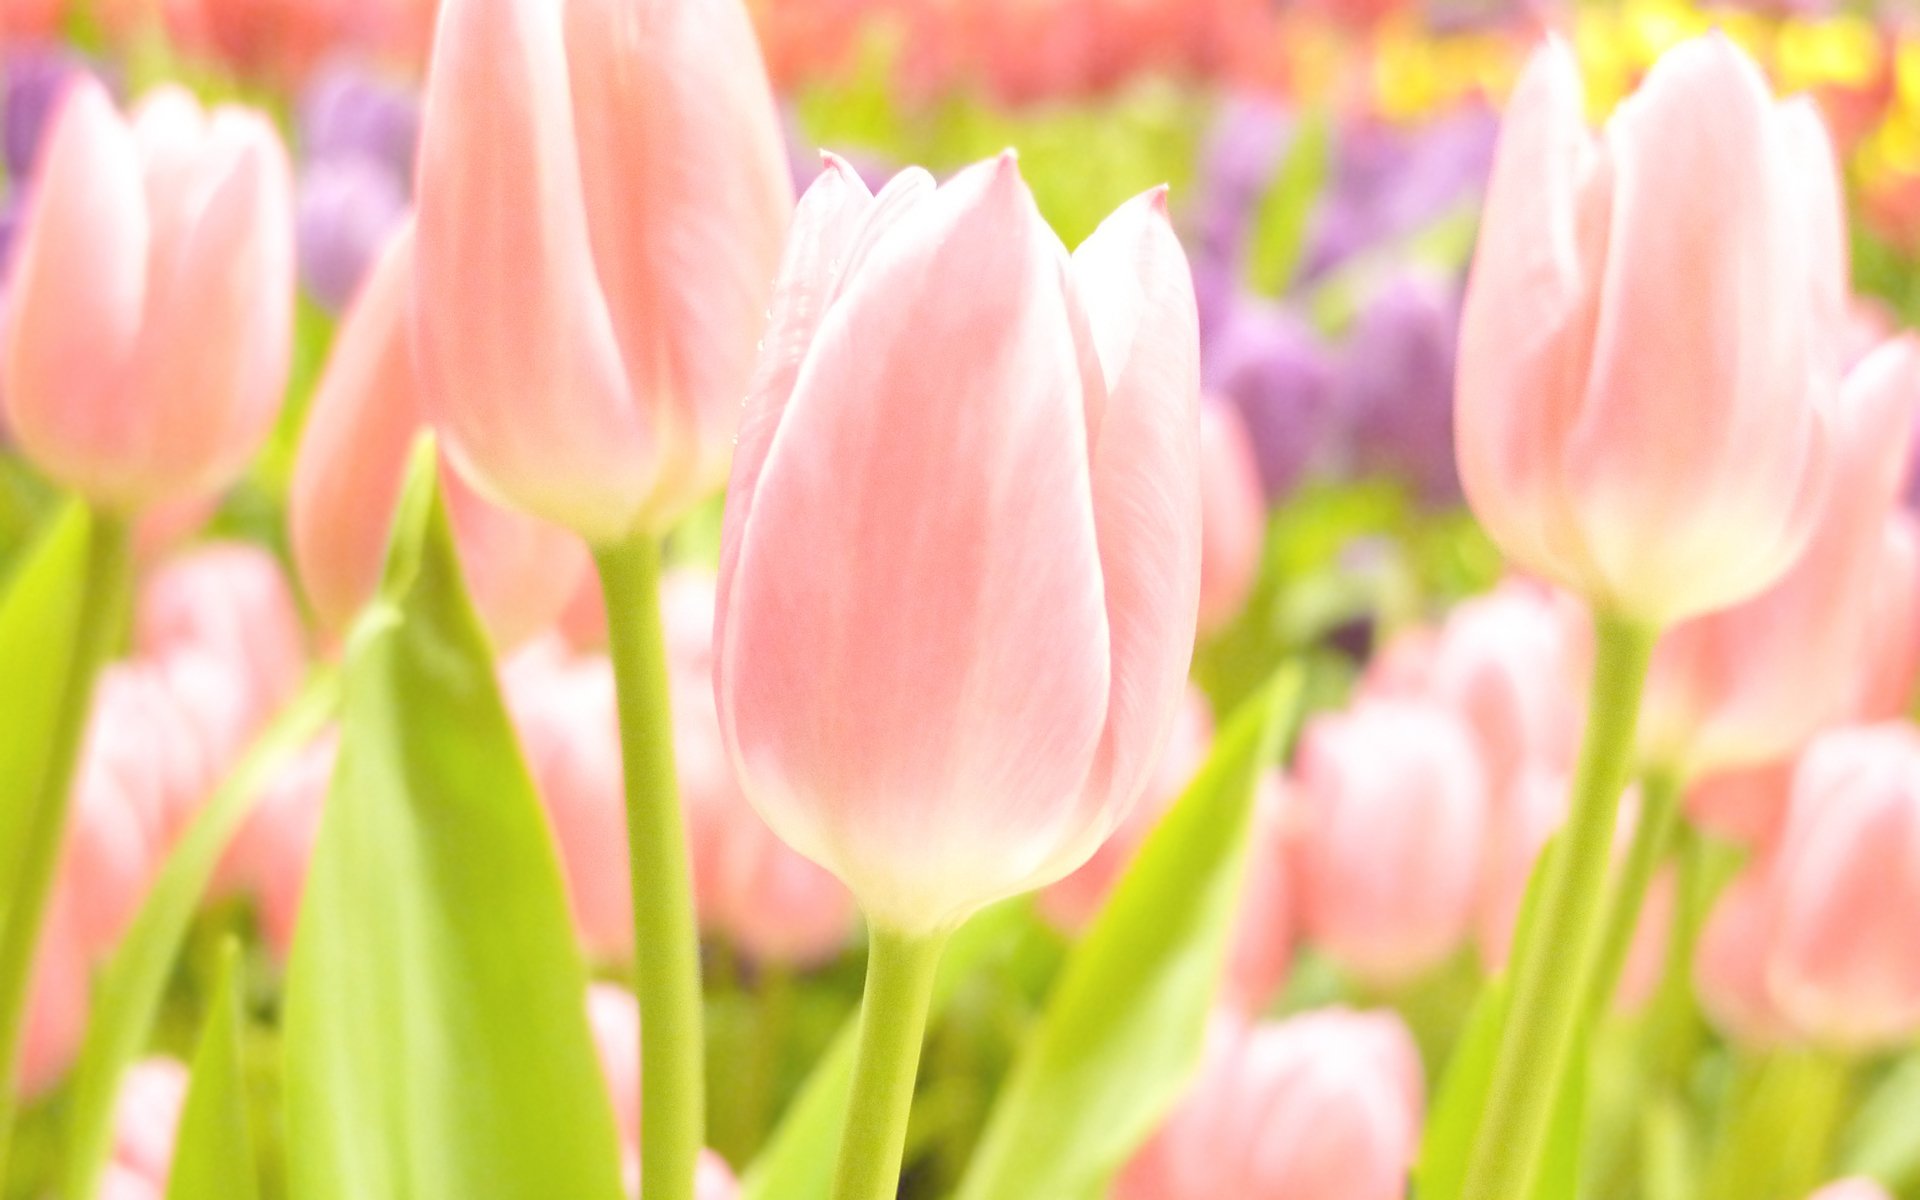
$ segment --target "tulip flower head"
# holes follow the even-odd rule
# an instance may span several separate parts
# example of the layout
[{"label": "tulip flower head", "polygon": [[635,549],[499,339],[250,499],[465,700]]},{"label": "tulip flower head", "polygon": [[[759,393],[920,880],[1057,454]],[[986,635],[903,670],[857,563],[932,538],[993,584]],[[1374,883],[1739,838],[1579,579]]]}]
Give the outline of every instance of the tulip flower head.
[{"label": "tulip flower head", "polygon": [[429,414],[454,461],[490,496],[603,543],[657,531],[722,482],[792,203],[791,181],[769,86],[741,0],[444,0],[421,130],[415,323]]},{"label": "tulip flower head", "polygon": [[1157,190],[1122,205],[1070,258],[1038,213],[1011,154],[965,169],[944,186],[911,169],[874,196],[836,159],[802,199],[739,439],[725,523],[714,643],[716,696],[724,737],[749,799],[781,838],[843,879],[875,924],[914,934],[949,928],[989,902],[1052,882],[1085,861],[1146,787],[1182,694],[1195,631],[1200,571],[1197,332],[1190,272]]},{"label": "tulip flower head", "polygon": [[1550,40],[1530,60],[1508,107],[1464,308],[1455,420],[1462,483],[1475,513],[1511,559],[1624,618],[1659,626],[1735,604],[1777,580],[1806,545],[1828,487],[1846,288],[1845,241],[1832,148],[1811,101],[1775,102],[1754,62],[1716,33],[1683,44],[1663,56],[1596,138],[1585,125],[1580,74],[1570,48]]},{"label": "tulip flower head", "polygon": [[293,241],[289,172],[284,149],[264,117],[229,105],[206,111],[183,89],[163,86],[142,99],[129,122],[117,113],[102,84],[82,75],[70,84],[41,155],[30,218],[16,248],[6,312],[0,389],[13,435],[38,467],[95,503],[122,510],[220,490],[235,479],[272,425],[286,380],[291,340]]}]

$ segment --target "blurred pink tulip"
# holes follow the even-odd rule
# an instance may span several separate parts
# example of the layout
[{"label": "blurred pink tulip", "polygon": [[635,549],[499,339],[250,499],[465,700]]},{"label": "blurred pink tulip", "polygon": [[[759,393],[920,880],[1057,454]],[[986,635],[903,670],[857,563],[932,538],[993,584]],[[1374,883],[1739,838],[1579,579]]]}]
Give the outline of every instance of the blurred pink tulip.
[{"label": "blurred pink tulip", "polygon": [[58,29],[62,5],[61,0],[0,0],[0,34],[10,38],[43,38],[52,36]]},{"label": "blurred pink tulip", "polygon": [[22,1098],[33,1099],[50,1091],[72,1065],[78,1053],[88,1021],[91,980],[88,953],[73,923],[73,906],[66,888],[57,888],[36,948],[22,1036],[18,1089]]},{"label": "blurred pink tulip", "polygon": [[[641,1090],[639,1074],[640,1013],[633,994],[615,985],[598,983],[589,986],[587,997],[589,1023],[608,1088],[622,1144],[622,1169],[629,1197],[639,1197],[639,1137],[641,1114]],[[739,1186],[725,1162],[710,1149],[702,1153],[695,1180],[695,1200],[736,1200]]]},{"label": "blurred pink tulip", "polygon": [[278,82],[297,82],[327,54],[347,41],[367,5],[365,0],[159,0],[169,34],[178,43],[219,59],[241,74]]},{"label": "blurred pink tulip", "polygon": [[1806,544],[1830,477],[1830,429],[1847,295],[1843,222],[1832,147],[1811,101],[1774,102],[1759,69],[1732,41],[1713,33],[1668,50],[1596,138],[1585,126],[1580,72],[1569,46],[1553,39],[1534,54],[1509,102],[1464,310],[1455,423],[1462,480],[1473,509],[1513,561],[1627,618],[1664,624],[1723,608],[1755,594],[1781,575]]},{"label": "blurred pink tulip", "polygon": [[1891,629],[1871,623],[1886,602],[1880,581],[1887,561],[1886,530],[1901,493],[1920,395],[1920,341],[1903,338],[1885,344],[1852,370],[1843,387],[1834,443],[1834,483],[1820,508],[1807,551],[1770,588],[1734,607],[1683,624],[1665,633],[1656,651],[1642,711],[1641,752],[1653,761],[1693,774],[1764,764],[1790,754],[1820,729],[1845,717],[1859,695],[1869,664],[1896,635],[1902,657],[1909,656],[1907,630],[1920,614],[1901,614]]},{"label": "blurred pink tulip", "polygon": [[148,574],[141,587],[135,615],[134,649],[143,657],[160,658],[189,647],[202,650],[237,672],[255,719],[264,719],[296,693],[308,667],[308,649],[301,618],[282,569],[269,551],[241,541],[205,544],[170,558]]},{"label": "blurred pink tulip", "polygon": [[[307,593],[324,622],[343,631],[376,592],[410,452],[422,429],[422,409],[406,324],[412,257],[412,232],[404,228],[390,242],[344,320],[312,404],[295,468],[288,511],[292,548]],[[510,647],[553,623],[588,573],[588,554],[569,530],[490,504],[452,471],[443,471],[444,491],[470,592],[498,646]]]},{"label": "blurred pink tulip", "polygon": [[792,203],[791,180],[773,101],[746,12],[738,0],[444,0],[422,127],[414,319],[428,411],[451,456],[487,494],[604,543],[662,527],[722,482]]},{"label": "blurred pink tulip", "polygon": [[1266,506],[1252,444],[1237,409],[1228,403],[1212,402],[1201,405],[1201,491],[1202,517],[1200,626],[1208,631],[1222,626],[1244,607],[1257,578],[1265,544]]},{"label": "blurred pink tulip", "polygon": [[1808,1200],[1894,1200],[1892,1193],[1873,1180],[1862,1177],[1836,1182],[1819,1190]]},{"label": "blurred pink tulip", "polygon": [[1450,710],[1426,702],[1363,697],[1348,711],[1316,718],[1304,732],[1295,768],[1291,818],[1298,823],[1296,852],[1302,924],[1307,937],[1339,964],[1370,984],[1401,984],[1444,961],[1464,941],[1472,921],[1489,821],[1488,782],[1470,731]]},{"label": "blurred pink tulip", "polygon": [[1888,521],[1882,539],[1878,567],[1871,574],[1873,592],[1864,624],[1873,631],[1872,645],[1859,651],[1860,673],[1847,706],[1848,718],[1862,723],[1890,719],[1909,711],[1920,676],[1920,521],[1908,513],[1898,512]]},{"label": "blurred pink tulip", "polygon": [[1775,915],[1763,871],[1749,869],[1726,888],[1716,902],[1700,934],[1692,968],[1694,988],[1705,1013],[1722,1034],[1749,1047],[1766,1048],[1792,1041],[1791,1026],[1775,1004],[1766,975]]},{"label": "blurred pink tulip", "polygon": [[1920,732],[1904,722],[1839,729],[1816,738],[1799,761],[1786,826],[1769,872],[1773,914],[1766,978],[1773,1001],[1799,1031],[1826,1044],[1864,1049],[1901,1044],[1920,1032],[1920,939],[1913,934],[1920,915]]},{"label": "blurred pink tulip", "polygon": [[780,836],[848,884],[873,922],[907,933],[950,927],[991,901],[1052,882],[1084,863],[1146,787],[1185,683],[1196,622],[1200,569],[1197,332],[1190,272],[1157,190],[1121,206],[1069,259],[1039,214],[1010,154],[964,170],[937,191],[924,171],[903,172],[876,198],[836,159],[810,188],[796,217],[759,369],[742,422],[723,539],[715,644],[717,704],[729,751],[750,800]]},{"label": "blurred pink tulip", "polygon": [[1795,760],[1788,758],[1759,766],[1708,775],[1691,786],[1686,797],[1686,813],[1700,828],[1721,837],[1753,847],[1770,847],[1784,822],[1791,791]]},{"label": "blurred pink tulip", "polygon": [[1206,1064],[1192,1089],[1156,1135],[1124,1171],[1114,1191],[1115,1200],[1394,1200],[1404,1196],[1419,1140],[1423,1086],[1420,1059],[1410,1034],[1395,1015],[1330,1009],[1247,1028],[1219,1019],[1211,1032]]},{"label": "blurred pink tulip", "polygon": [[288,373],[293,295],[293,232],[288,163],[277,134],[263,116],[228,105],[205,112],[186,91],[169,85],[149,93],[128,122],[116,112],[104,87],[83,74],[71,84],[41,158],[32,208],[11,274],[1,389],[12,434],[38,467],[96,503],[123,510],[220,490],[236,478],[273,424]]},{"label": "blurred pink tulip", "polygon": [[189,1072],[180,1062],[167,1058],[149,1058],[133,1065],[123,1077],[115,1105],[112,1160],[115,1165],[148,1181],[163,1195],[172,1165],[176,1136],[189,1085]]}]

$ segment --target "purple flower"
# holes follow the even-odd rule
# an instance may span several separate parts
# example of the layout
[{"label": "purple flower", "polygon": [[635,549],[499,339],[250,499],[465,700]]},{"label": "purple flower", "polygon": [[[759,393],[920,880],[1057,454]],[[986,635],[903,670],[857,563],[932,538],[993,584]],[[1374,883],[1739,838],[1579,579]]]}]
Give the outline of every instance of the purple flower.
[{"label": "purple flower", "polygon": [[4,96],[0,98],[4,114],[4,158],[7,175],[18,182],[29,176],[40,144],[55,107],[70,77],[86,68],[81,61],[64,51],[48,48],[10,49],[0,61],[0,71],[4,76]]},{"label": "purple flower", "polygon": [[355,156],[372,160],[410,190],[420,122],[420,99],[414,90],[350,62],[336,61],[319,70],[301,96],[299,124],[303,151],[309,163]]},{"label": "purple flower", "polygon": [[408,210],[408,198],[401,182],[382,165],[365,156],[346,156],[310,162],[300,181],[297,200],[297,231],[301,275],[313,297],[336,312],[349,302],[368,268]]},{"label": "purple flower", "polygon": [[1338,398],[1353,464],[1361,472],[1395,474],[1407,480],[1429,501],[1440,503],[1456,500],[1460,494],[1454,454],[1452,414],[1458,309],[1457,289],[1449,282],[1426,273],[1409,271],[1394,276],[1378,289],[1356,319],[1344,349]]},{"label": "purple flower", "polygon": [[1237,404],[1245,421],[1268,499],[1277,499],[1293,489],[1305,471],[1322,458],[1332,433],[1335,411],[1336,365],[1332,355],[1317,334],[1298,316],[1271,303],[1243,298],[1233,305],[1204,346],[1203,371],[1208,390]]},{"label": "purple flower", "polygon": [[1190,254],[1202,329],[1208,332],[1225,319],[1234,302],[1243,276],[1247,240],[1256,211],[1293,139],[1297,123],[1292,115],[1267,98],[1235,94],[1224,101],[1208,136],[1195,193]]}]

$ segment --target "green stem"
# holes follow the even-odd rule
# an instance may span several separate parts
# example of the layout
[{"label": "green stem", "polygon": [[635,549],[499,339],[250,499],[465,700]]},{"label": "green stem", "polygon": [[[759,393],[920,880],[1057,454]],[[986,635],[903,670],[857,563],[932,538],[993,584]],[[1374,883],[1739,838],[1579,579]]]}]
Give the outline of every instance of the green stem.
[{"label": "green stem", "polygon": [[635,970],[642,1021],[642,1195],[649,1200],[692,1200],[696,1167],[704,1141],[705,1114],[701,982],[690,873],[675,772],[669,686],[658,600],[659,547],[645,536],[597,550],[618,699],[636,939]]},{"label": "green stem", "polygon": [[33,964],[66,830],[71,786],[91,710],[94,679],[117,645],[131,570],[130,529],[123,518],[96,511],[89,516],[85,581],[67,680],[57,699],[59,709],[38,794],[27,801],[33,805],[15,881],[0,917],[0,1185],[6,1180],[8,1148],[17,1107],[15,1089]]},{"label": "green stem", "polygon": [[937,964],[946,942],[946,935],[909,936],[876,927],[872,930],[866,988],[860,1019],[860,1038],[847,1116],[835,1174],[832,1200],[895,1200],[916,1076]]},{"label": "green stem", "polygon": [[1644,902],[1657,870],[1666,857],[1678,826],[1682,783],[1678,773],[1667,769],[1652,769],[1641,778],[1639,816],[1625,862],[1621,864],[1607,898],[1601,944],[1589,998],[1589,1019],[1596,1022],[1607,1013],[1632,947]]},{"label": "green stem", "polygon": [[1650,1008],[1643,1036],[1644,1053],[1656,1080],[1675,1093],[1683,1095],[1706,1034],[1693,989],[1692,972],[1696,947],[1717,890],[1711,869],[1711,846],[1698,832],[1683,824],[1679,831],[1675,914],[1669,938],[1663,976]]},{"label": "green stem", "polygon": [[1640,701],[1657,631],[1641,624],[1597,612],[1593,676],[1585,736],[1573,785],[1568,819],[1545,863],[1538,910],[1515,949],[1511,966],[1513,991],[1485,1110],[1473,1146],[1463,1200],[1522,1200],[1531,1195],[1540,1171],[1557,1100],[1568,1079],[1586,1016],[1586,1005],[1601,946],[1611,850],[1620,797],[1629,780]]},{"label": "green stem", "polygon": [[1702,1194],[1710,1200],[1800,1200],[1829,1176],[1834,1138],[1846,1106],[1852,1080],[1852,1064],[1844,1057],[1814,1049],[1785,1049],[1742,1063],[1731,1113],[1718,1144]]}]

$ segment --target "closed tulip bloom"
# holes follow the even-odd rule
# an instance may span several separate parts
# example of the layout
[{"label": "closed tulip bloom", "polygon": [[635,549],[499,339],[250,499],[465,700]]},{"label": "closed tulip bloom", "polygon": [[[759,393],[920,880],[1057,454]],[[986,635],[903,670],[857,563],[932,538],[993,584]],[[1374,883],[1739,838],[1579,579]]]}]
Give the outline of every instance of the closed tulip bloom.
[{"label": "closed tulip bloom", "polygon": [[1363,698],[1347,712],[1317,718],[1304,733],[1294,773],[1291,816],[1296,823],[1301,916],[1306,935],[1339,964],[1372,983],[1402,983],[1441,962],[1462,943],[1471,922],[1489,816],[1486,775],[1468,728],[1448,709],[1418,701]]},{"label": "closed tulip bloom", "polygon": [[1826,491],[1846,286],[1842,217],[1831,146],[1810,101],[1774,102],[1756,65],[1717,33],[1685,43],[1664,55],[1596,138],[1585,127],[1579,70],[1568,46],[1554,39],[1533,55],[1509,103],[1464,308],[1455,424],[1462,479],[1470,505],[1513,561],[1626,618],[1663,624],[1723,608],[1758,592],[1780,576],[1805,546]]},{"label": "closed tulip bloom", "polygon": [[1920,677],[1920,522],[1911,513],[1899,512],[1890,517],[1882,536],[1878,568],[1873,573],[1873,593],[1865,625],[1876,632],[1873,646],[1861,654],[1858,664],[1860,672],[1846,710],[1850,719],[1864,723],[1890,719],[1908,710]]},{"label": "closed tulip bloom", "polygon": [[1808,748],[1797,769],[1788,821],[1769,876],[1775,912],[1766,979],[1774,1002],[1795,1026],[1817,1041],[1866,1050],[1904,1043],[1920,1030],[1920,941],[1913,933],[1920,914],[1920,731],[1899,722],[1841,729],[1822,735]]},{"label": "closed tulip bloom", "polygon": [[[410,235],[403,231],[390,240],[380,263],[341,327],[314,399],[295,466],[288,512],[292,546],[305,590],[321,618],[335,630],[344,630],[377,589],[410,452],[422,429],[423,411],[405,323],[413,260]],[[490,503],[452,471],[445,471],[445,495],[468,587],[496,643],[508,648],[553,623],[587,573],[588,557],[578,539],[562,528]]]},{"label": "closed tulip bloom", "polygon": [[797,216],[758,376],[742,424],[723,538],[715,644],[715,691],[724,735],[748,797],[781,837],[846,881],[874,923],[908,934],[948,928],[991,901],[1057,880],[1087,859],[1144,789],[1180,700],[1195,633],[1200,567],[1197,340],[1190,273],[1157,190],[1121,206],[1069,259],[1036,210],[1010,154],[967,169],[937,191],[923,172],[905,172],[874,197],[839,165],[810,187]]},{"label": "closed tulip bloom", "polygon": [[1702,929],[1692,965],[1693,987],[1706,1015],[1723,1035],[1750,1047],[1771,1047],[1793,1041],[1794,1031],[1774,1000],[1766,974],[1776,916],[1764,871],[1749,868],[1722,892]]},{"label": "closed tulip bloom", "polygon": [[57,886],[36,948],[24,1021],[17,1084],[21,1098],[32,1100],[52,1090],[76,1060],[88,1023],[91,982],[91,958],[74,924],[70,885]]},{"label": "closed tulip bloom", "polygon": [[258,545],[240,542],[218,542],[201,545],[162,563],[143,581],[136,606],[134,645],[139,656],[161,658],[183,650],[201,650],[235,671],[246,694],[248,709],[261,721],[291,698],[305,675],[309,656],[305,631],[287,579],[273,554]]},{"label": "closed tulip bloom", "polygon": [[775,108],[745,10],[737,0],[446,0],[442,7],[423,123],[418,188],[417,338],[430,415],[452,455],[488,494],[603,543],[662,527],[722,482],[793,199]]},{"label": "closed tulip bloom", "polygon": [[1216,1020],[1201,1076],[1158,1133],[1124,1171],[1115,1190],[1116,1200],[1389,1200],[1403,1198],[1418,1145],[1423,1089],[1421,1062],[1411,1036],[1396,1015],[1330,1009],[1245,1028]]},{"label": "closed tulip bloom", "polygon": [[1206,630],[1221,627],[1243,608],[1257,578],[1265,543],[1266,515],[1265,498],[1251,442],[1237,409],[1226,402],[1203,403],[1200,450],[1202,459],[1202,521],[1200,623]]},{"label": "closed tulip bloom", "polygon": [[1771,847],[1784,822],[1790,798],[1796,759],[1788,758],[1758,766],[1710,774],[1693,783],[1685,797],[1687,817],[1705,831],[1751,847]]},{"label": "closed tulip bloom", "polygon": [[1835,479],[1817,516],[1814,537],[1789,571],[1763,592],[1731,608],[1682,624],[1662,637],[1649,678],[1641,726],[1642,753],[1694,773],[1757,765],[1788,755],[1820,729],[1843,718],[1858,696],[1869,660],[1885,651],[1889,630],[1869,623],[1881,604],[1888,521],[1896,510],[1920,397],[1920,341],[1902,337],[1874,352],[1849,373],[1842,395],[1834,454]]},{"label": "closed tulip bloom", "polygon": [[128,122],[116,113],[103,86],[84,76],[71,84],[41,158],[31,215],[16,252],[8,298],[1,391],[13,436],[38,467],[95,503],[122,510],[220,490],[236,478],[273,424],[287,376],[291,338],[293,243],[289,174],[284,149],[264,117],[229,105],[205,111],[184,90],[168,86],[147,95]]}]

